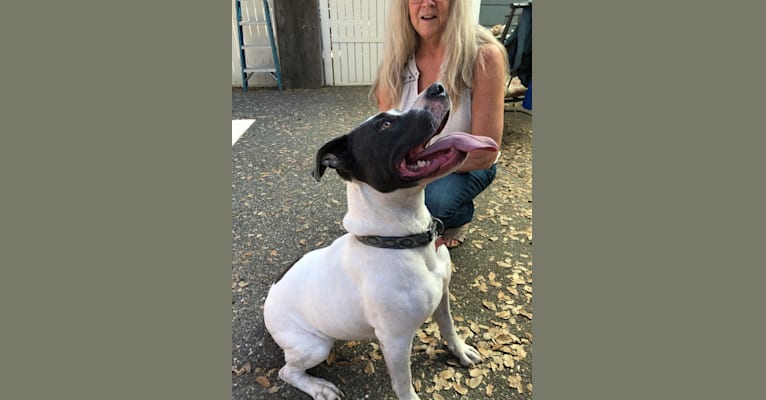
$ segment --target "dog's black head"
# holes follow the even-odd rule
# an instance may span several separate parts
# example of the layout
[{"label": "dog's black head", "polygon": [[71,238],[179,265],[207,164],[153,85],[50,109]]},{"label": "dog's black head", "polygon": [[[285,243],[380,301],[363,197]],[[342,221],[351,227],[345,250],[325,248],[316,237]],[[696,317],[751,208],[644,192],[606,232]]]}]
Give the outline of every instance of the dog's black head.
[{"label": "dog's black head", "polygon": [[449,134],[427,147],[428,142],[439,133],[446,123],[450,108],[450,100],[442,85],[436,82],[420,95],[411,109],[405,112],[393,110],[376,114],[347,134],[333,139],[318,150],[316,157],[316,166],[312,174],[318,182],[327,167],[333,168],[345,180],[358,180],[366,183],[381,192],[386,193],[399,189],[422,185],[446,174],[460,166],[467,156],[467,152],[479,149],[497,151],[497,145],[492,139],[461,133]]}]

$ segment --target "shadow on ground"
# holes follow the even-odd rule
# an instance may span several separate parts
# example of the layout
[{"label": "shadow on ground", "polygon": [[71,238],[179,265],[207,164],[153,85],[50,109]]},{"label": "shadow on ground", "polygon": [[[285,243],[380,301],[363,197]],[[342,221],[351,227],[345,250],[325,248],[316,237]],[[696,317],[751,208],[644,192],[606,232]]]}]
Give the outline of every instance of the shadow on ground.
[{"label": "shadow on ground", "polygon": [[[269,285],[289,265],[307,251],[327,245],[344,232],[340,224],[346,209],[345,186],[336,174],[330,174],[319,184],[310,177],[315,151],[330,138],[345,133],[377,111],[367,97],[368,87],[332,87],[313,90],[232,90],[232,119],[255,119],[254,123],[232,148],[232,396],[234,400],[254,399],[310,399],[278,379],[277,371],[283,364],[283,355],[264,328],[262,307]],[[496,181],[476,199],[476,214],[467,242],[451,252],[454,265],[451,287],[453,315],[460,335],[481,351],[484,361],[472,369],[462,368],[441,343],[435,323],[427,321],[415,337],[412,361],[416,391],[424,399],[532,399],[532,305],[532,191],[532,118],[527,114],[508,110],[505,114],[505,127]],[[332,381],[344,391],[346,399],[395,399],[380,351],[375,341],[338,342],[328,360],[308,372]]]}]

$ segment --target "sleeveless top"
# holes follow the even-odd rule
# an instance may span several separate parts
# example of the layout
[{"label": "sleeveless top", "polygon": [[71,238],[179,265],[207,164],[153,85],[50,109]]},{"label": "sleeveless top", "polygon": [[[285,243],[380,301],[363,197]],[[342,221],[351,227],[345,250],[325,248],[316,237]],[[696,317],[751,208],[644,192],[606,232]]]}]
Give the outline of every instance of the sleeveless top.
[{"label": "sleeveless top", "polygon": [[[462,132],[471,133],[471,93],[468,89],[467,92],[462,94],[461,99],[459,104],[452,104],[449,117],[447,123],[441,133],[432,139],[429,144],[433,143],[436,139],[446,134],[453,132]],[[402,96],[399,106],[399,111],[405,111],[412,107],[413,104],[419,95],[418,88],[419,72],[414,56],[410,56],[402,77],[404,82]],[[499,151],[494,163],[496,163],[500,156]]]}]

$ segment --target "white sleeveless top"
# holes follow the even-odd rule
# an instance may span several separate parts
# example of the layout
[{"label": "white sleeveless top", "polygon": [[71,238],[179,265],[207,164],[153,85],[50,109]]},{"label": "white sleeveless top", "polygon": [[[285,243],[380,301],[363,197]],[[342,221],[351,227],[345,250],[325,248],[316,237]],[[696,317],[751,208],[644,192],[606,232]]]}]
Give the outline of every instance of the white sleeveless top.
[{"label": "white sleeveless top", "polygon": [[[452,104],[449,117],[446,125],[440,134],[431,139],[430,144],[443,135],[453,132],[462,132],[471,133],[471,92],[469,90],[461,96],[460,104]],[[413,104],[419,95],[418,88],[419,72],[414,56],[410,56],[402,77],[404,83],[402,97],[399,106],[399,111],[405,111],[412,107]],[[500,151],[498,151],[495,163],[500,159]]]}]

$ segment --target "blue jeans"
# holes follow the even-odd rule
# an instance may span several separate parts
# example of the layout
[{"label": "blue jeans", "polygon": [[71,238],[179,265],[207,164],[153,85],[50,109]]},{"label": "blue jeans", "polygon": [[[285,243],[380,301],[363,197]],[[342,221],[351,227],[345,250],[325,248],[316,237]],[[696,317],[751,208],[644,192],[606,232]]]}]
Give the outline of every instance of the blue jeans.
[{"label": "blue jeans", "polygon": [[487,169],[472,171],[465,173],[453,173],[427,184],[425,190],[425,204],[433,216],[440,219],[444,224],[446,228],[457,228],[471,221],[474,215],[474,206],[473,199],[489,186],[496,176],[496,164]]}]

